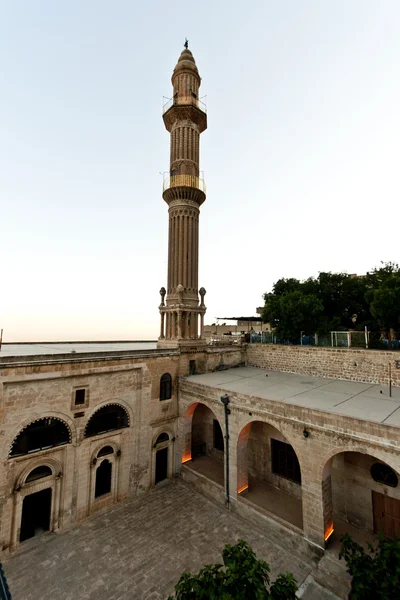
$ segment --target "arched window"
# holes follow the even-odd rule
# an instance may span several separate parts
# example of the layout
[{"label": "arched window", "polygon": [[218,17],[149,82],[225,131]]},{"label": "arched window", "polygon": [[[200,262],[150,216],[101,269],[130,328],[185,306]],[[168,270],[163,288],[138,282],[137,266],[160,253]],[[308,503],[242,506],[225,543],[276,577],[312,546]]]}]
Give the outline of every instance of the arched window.
[{"label": "arched window", "polygon": [[86,427],[85,432],[85,437],[89,437],[110,431],[117,430],[124,428],[129,427],[129,420],[128,415],[125,409],[119,405],[114,404],[112,405],[108,405],[103,407],[93,414]]},{"label": "arched window", "polygon": [[112,463],[105,459],[104,459],[99,466],[96,471],[95,496],[95,498],[105,495],[111,492]]},{"label": "arched window", "polygon": [[49,467],[45,465],[42,465],[37,467],[30,472],[26,478],[25,482],[27,483],[39,479],[50,476],[52,475],[52,471]]},{"label": "arched window", "polygon": [[156,441],[156,445],[160,443],[165,442],[169,440],[169,436],[168,434],[164,432],[159,435]]},{"label": "arched window", "polygon": [[108,455],[113,454],[114,451],[112,447],[110,446],[105,446],[98,452],[97,456],[98,458]]},{"label": "arched window", "polygon": [[166,374],[163,374],[160,380],[160,400],[167,400],[171,398],[172,394],[172,379],[170,374],[168,373],[164,373]]},{"label": "arched window", "polygon": [[374,463],[371,468],[371,475],[374,480],[385,485],[393,487],[397,487],[398,483],[398,478],[395,472],[392,468],[387,465],[383,463]]},{"label": "arched window", "polygon": [[70,431],[65,422],[55,418],[50,417],[37,420],[29,425],[22,431],[18,434],[13,443],[10,452],[10,457],[15,457],[66,444],[70,443]]}]

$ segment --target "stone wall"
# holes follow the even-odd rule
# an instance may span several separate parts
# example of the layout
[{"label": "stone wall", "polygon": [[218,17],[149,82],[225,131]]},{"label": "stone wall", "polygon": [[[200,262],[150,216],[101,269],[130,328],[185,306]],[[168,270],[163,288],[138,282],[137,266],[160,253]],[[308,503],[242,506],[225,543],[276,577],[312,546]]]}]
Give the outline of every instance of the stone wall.
[{"label": "stone wall", "polygon": [[292,346],[265,344],[248,344],[247,349],[247,365],[273,370],[304,374],[329,378],[384,384],[389,385],[389,363],[391,366],[391,377],[393,386],[400,386],[400,352],[373,350],[324,348],[320,347]]},{"label": "stone wall", "polygon": [[[50,487],[52,491],[51,530],[64,529],[92,513],[124,498],[145,491],[154,484],[157,449],[155,442],[161,433],[168,433],[168,477],[174,476],[181,464],[176,441],[178,409],[179,377],[188,374],[191,360],[195,361],[196,372],[204,372],[244,363],[244,350],[225,348],[211,349],[204,346],[181,351],[177,349],[128,352],[0,358],[0,515],[1,521],[0,550],[15,549],[19,543],[19,532],[25,496]],[[10,458],[9,454],[12,443],[24,427],[43,417],[58,419],[65,423],[71,434],[70,443]],[[129,416],[129,427],[105,432],[89,437],[85,436],[85,429],[93,414],[100,408],[110,404],[120,405]],[[113,446],[112,491],[103,497],[95,498],[96,471],[101,463],[96,456],[104,445]],[[46,465],[52,470],[52,476],[31,484],[25,479],[35,467]],[[172,376],[172,397],[160,402],[160,377],[167,372]],[[75,405],[75,388],[86,388],[84,405]],[[212,420],[208,433],[212,440]]]}]

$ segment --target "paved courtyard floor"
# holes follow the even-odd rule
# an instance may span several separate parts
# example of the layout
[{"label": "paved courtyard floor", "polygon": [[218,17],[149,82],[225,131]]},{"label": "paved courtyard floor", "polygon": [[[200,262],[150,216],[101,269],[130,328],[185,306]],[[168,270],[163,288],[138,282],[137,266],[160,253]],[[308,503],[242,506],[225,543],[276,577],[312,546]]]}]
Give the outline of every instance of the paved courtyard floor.
[{"label": "paved courtyard floor", "polygon": [[[268,560],[273,580],[280,571],[290,570],[300,585],[307,577],[313,567],[271,541],[256,527],[203,497],[179,480],[167,484],[138,497],[115,505],[111,509],[91,517],[75,528],[60,534],[45,534],[27,541],[16,554],[4,562],[4,568],[14,600],[164,600],[171,593],[182,571],[197,571],[205,564],[221,560],[221,551],[226,543],[234,543],[239,537],[247,540],[260,558]],[[303,598],[331,599],[335,597],[320,588],[312,592],[311,586]]]}]

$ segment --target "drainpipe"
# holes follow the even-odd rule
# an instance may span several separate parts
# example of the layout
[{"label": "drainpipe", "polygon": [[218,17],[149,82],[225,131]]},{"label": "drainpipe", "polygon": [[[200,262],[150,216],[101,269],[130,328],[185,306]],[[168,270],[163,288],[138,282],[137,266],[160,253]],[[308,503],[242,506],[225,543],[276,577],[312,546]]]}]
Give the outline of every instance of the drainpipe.
[{"label": "drainpipe", "polygon": [[224,404],[226,436],[225,437],[226,441],[225,450],[225,485],[226,501],[226,505],[229,510],[230,506],[229,480],[229,430],[228,415],[230,414],[230,410],[228,406],[230,402],[229,398],[227,394],[220,397],[221,402]]}]

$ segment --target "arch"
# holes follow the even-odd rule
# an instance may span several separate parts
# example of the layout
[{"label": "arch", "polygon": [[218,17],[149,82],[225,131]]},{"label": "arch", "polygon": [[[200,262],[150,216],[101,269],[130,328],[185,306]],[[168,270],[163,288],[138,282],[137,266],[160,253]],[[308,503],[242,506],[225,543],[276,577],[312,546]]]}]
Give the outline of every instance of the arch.
[{"label": "arch", "polygon": [[[396,535],[400,537],[400,520],[393,515],[400,513],[400,488],[394,484],[398,482],[400,467],[399,459],[397,466],[388,464],[385,453],[378,450],[371,452],[362,447],[353,445],[331,451],[330,456],[320,470],[321,476],[323,507],[323,521],[325,542],[330,541],[335,549],[336,543],[345,532],[350,532],[352,536],[357,536],[357,529],[372,534],[382,532],[389,537]],[[378,469],[384,472],[390,477],[387,482],[383,476],[380,480]]]},{"label": "arch", "polygon": [[209,478],[219,485],[223,486],[224,482],[224,458],[225,430],[221,425],[220,418],[215,414],[214,410],[204,403],[200,402],[195,402],[187,408],[182,424],[184,429],[182,448],[182,463],[186,463],[190,461],[190,467]]},{"label": "arch", "polygon": [[76,424],[72,418],[66,414],[56,411],[46,411],[39,414],[35,415],[23,420],[6,433],[4,439],[1,443],[1,450],[3,458],[9,458],[11,447],[18,436],[18,435],[32,423],[37,420],[45,418],[49,418],[58,419],[66,423],[69,429],[71,437],[71,444],[75,445],[77,441],[77,437]]},{"label": "arch", "polygon": [[95,445],[93,450],[91,454],[90,464],[94,465],[97,464],[97,459],[99,458],[99,454],[104,447],[109,447],[112,449],[112,453],[109,454],[110,458],[115,456],[119,458],[121,456],[121,452],[119,444],[112,439],[105,440],[100,441],[99,443]]},{"label": "arch", "polygon": [[[175,435],[171,427],[167,427],[163,426],[155,431],[152,439],[151,450],[151,484],[155,485],[161,481],[171,478],[175,472]],[[160,468],[164,476],[160,478]],[[159,465],[161,461],[163,465]],[[157,454],[162,451],[160,455]]]},{"label": "arch", "polygon": [[111,493],[112,483],[112,464],[109,460],[105,458],[96,469],[95,492],[95,498],[101,497]]},{"label": "arch", "polygon": [[300,529],[303,528],[302,507],[301,468],[296,451],[282,432],[269,422],[253,419],[242,428],[239,434],[237,444],[237,493],[245,495],[248,500],[263,510],[273,514],[283,520]]},{"label": "arch", "polygon": [[53,475],[53,472],[51,468],[46,465],[41,465],[39,466],[34,468],[27,476],[25,480],[25,483],[27,483]]},{"label": "arch", "polygon": [[108,445],[106,445],[101,448],[97,454],[97,458],[103,457],[104,456],[109,455],[114,453],[114,449],[112,446]]},{"label": "arch", "polygon": [[170,438],[169,437],[168,433],[164,432],[160,433],[162,434],[159,434],[155,443],[156,445],[164,442],[168,442]]},{"label": "arch", "polygon": [[400,468],[400,461],[399,454],[395,455],[380,448],[376,447],[370,452],[370,447],[366,448],[358,443],[356,444],[346,444],[329,450],[326,454],[321,456],[318,469],[318,476],[320,480],[329,472],[331,463],[336,455],[346,452],[354,452],[362,454],[367,454],[374,457],[379,461],[383,462],[389,465],[394,471],[398,472]]},{"label": "arch", "polygon": [[85,428],[84,437],[91,437],[111,431],[119,430],[130,426],[130,421],[128,411],[121,404],[113,403],[109,403],[96,409],[88,421]]},{"label": "arch", "polygon": [[54,459],[47,456],[39,456],[35,458],[37,459],[32,458],[22,471],[17,478],[15,482],[15,489],[22,489],[25,485],[26,479],[31,471],[36,468],[41,466],[45,466],[51,469],[53,477],[62,477],[62,466],[59,461]]},{"label": "arch", "polygon": [[15,482],[11,538],[11,548],[14,549],[23,541],[45,530],[58,531],[61,515],[61,508],[62,468],[59,461],[49,457],[42,456],[30,459],[24,469],[20,474]]},{"label": "arch", "polygon": [[29,454],[71,443],[71,431],[68,424],[63,420],[57,417],[50,416],[39,418],[28,423],[18,434],[14,439],[9,450],[9,457],[12,458]]},{"label": "arch", "polygon": [[165,373],[161,376],[160,381],[160,391],[159,395],[160,401],[165,400],[171,399],[172,395],[172,378],[170,374],[169,373]]}]

